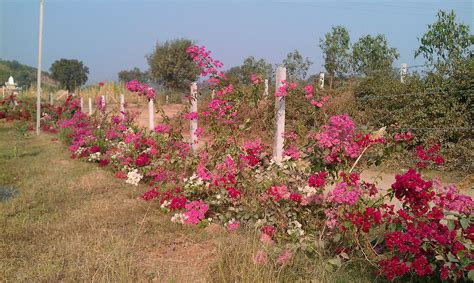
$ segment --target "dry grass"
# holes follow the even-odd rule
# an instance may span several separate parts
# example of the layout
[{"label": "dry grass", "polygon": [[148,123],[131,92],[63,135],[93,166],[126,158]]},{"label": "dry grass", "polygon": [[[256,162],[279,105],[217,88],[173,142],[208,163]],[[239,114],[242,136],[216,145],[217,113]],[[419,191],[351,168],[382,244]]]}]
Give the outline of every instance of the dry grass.
[{"label": "dry grass", "polygon": [[79,281],[88,280],[109,281],[173,281],[184,282],[194,278],[206,278],[215,247],[225,235],[217,236],[202,230],[176,225],[169,221],[169,217],[160,213],[155,203],[148,203],[136,198],[146,187],[134,187],[114,178],[111,173],[94,165],[70,159],[63,145],[52,140],[52,136],[31,137],[27,142],[23,156],[17,159],[10,158],[12,129],[0,124],[0,185],[14,184],[20,192],[16,198],[0,203],[0,281]]}]

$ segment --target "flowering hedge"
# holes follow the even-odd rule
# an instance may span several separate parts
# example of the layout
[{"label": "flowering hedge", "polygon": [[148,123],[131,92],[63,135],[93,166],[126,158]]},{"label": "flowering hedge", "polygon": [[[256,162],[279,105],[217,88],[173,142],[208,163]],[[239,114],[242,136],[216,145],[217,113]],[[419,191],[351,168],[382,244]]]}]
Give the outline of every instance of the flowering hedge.
[{"label": "flowering hedge", "polygon": [[[454,186],[441,184],[438,180],[427,180],[420,174],[428,162],[443,163],[435,145],[429,148],[417,147],[418,166],[396,176],[396,182],[389,188],[381,188],[375,183],[364,181],[360,178],[361,163],[378,162],[395,151],[400,151],[413,141],[410,132],[387,136],[383,128],[373,133],[361,133],[348,115],[330,116],[328,124],[309,134],[303,144],[296,143],[297,135],[291,132],[286,133],[285,157],[281,160],[274,160],[271,155],[271,149],[258,138],[249,140],[247,122],[241,125],[238,118],[241,105],[254,103],[256,108],[263,98],[253,91],[251,96],[239,95],[242,91],[229,84],[221,71],[222,63],[212,58],[204,47],[190,46],[188,53],[202,70],[202,75],[207,76],[216,93],[204,112],[183,113],[177,124],[166,118],[151,131],[137,127],[129,113],[114,115],[101,108],[92,117],[80,112],[78,102],[69,98],[64,106],[48,109],[46,115],[51,119],[70,145],[71,157],[84,159],[112,169],[117,177],[132,185],[142,182],[151,187],[141,196],[144,200],[156,202],[162,210],[172,214],[171,221],[187,225],[205,226],[211,223],[221,224],[231,231],[247,228],[257,229],[260,234],[261,248],[254,257],[255,264],[267,264],[270,260],[281,265],[290,264],[294,253],[302,253],[310,257],[319,256],[327,257],[329,263],[337,266],[348,260],[363,260],[374,266],[389,280],[410,278],[415,276],[429,280],[465,280],[473,278],[473,249],[472,242],[474,235],[472,211],[474,203],[471,198],[460,194]],[[213,139],[194,154],[182,135],[182,122],[187,119],[206,119],[210,124],[204,129],[198,131]],[[312,87],[285,82],[274,96],[300,96],[317,111],[328,99],[319,96]],[[145,95],[152,92],[138,82],[130,82],[127,87]],[[251,79],[255,88],[260,88],[263,80],[253,75]]]}]

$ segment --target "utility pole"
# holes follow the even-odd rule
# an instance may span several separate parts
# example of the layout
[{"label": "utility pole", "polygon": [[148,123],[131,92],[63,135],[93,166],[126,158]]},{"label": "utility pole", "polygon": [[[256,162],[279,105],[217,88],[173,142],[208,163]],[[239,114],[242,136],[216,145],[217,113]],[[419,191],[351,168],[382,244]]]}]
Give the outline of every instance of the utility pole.
[{"label": "utility pole", "polygon": [[40,107],[41,99],[41,74],[42,52],[42,42],[43,20],[43,16],[44,0],[40,0],[40,9],[39,24],[38,45],[38,56],[37,77],[37,91],[36,124],[36,132],[39,136],[40,131],[41,105]]}]

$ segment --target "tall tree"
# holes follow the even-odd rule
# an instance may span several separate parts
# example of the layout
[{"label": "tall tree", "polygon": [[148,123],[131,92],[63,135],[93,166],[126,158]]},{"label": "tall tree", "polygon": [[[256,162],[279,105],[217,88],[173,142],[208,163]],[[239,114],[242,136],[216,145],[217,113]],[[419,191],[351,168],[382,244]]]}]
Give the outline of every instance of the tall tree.
[{"label": "tall tree", "polygon": [[421,45],[415,52],[415,58],[421,55],[426,59],[429,64],[434,64],[439,71],[449,71],[460,60],[464,59],[473,54],[472,47],[474,43],[474,36],[470,34],[470,30],[469,26],[462,23],[457,23],[454,11],[448,13],[441,10],[437,13],[437,22],[428,25],[428,30],[419,40]]},{"label": "tall tree", "polygon": [[307,72],[312,63],[307,57],[305,58],[300,54],[298,50],[295,49],[295,50],[287,54],[287,58],[283,60],[283,64],[286,68],[289,80],[303,80],[306,78]]},{"label": "tall tree", "polygon": [[243,77],[241,67],[239,66],[234,66],[226,71],[225,74],[229,82],[230,83],[235,84],[235,85],[242,82],[243,81]]},{"label": "tall tree", "polygon": [[[268,63],[263,59],[259,59],[257,60],[254,56],[250,56],[243,60],[244,61],[240,68],[242,82],[247,83],[251,82],[250,81],[250,77],[252,74],[256,74],[264,77],[270,79],[272,75],[273,70],[272,65]],[[236,71],[238,70],[233,70]]]},{"label": "tall tree", "polygon": [[369,75],[374,72],[390,72],[394,60],[399,58],[399,54],[396,48],[392,48],[388,46],[388,43],[384,35],[380,34],[375,36],[367,35],[360,38],[352,47],[352,58],[353,68],[358,74]]},{"label": "tall tree", "polygon": [[151,78],[162,84],[166,87],[183,89],[188,87],[190,83],[196,80],[200,72],[190,56],[186,53],[186,49],[192,44],[192,41],[187,39],[174,39],[176,40],[167,41],[163,43],[157,43],[154,52],[148,55],[147,58],[150,69],[150,74]]},{"label": "tall tree", "polygon": [[147,81],[147,75],[146,73],[141,71],[139,68],[136,67],[131,70],[123,70],[118,73],[118,77],[119,81],[126,82],[128,82],[132,80],[145,81]]},{"label": "tall tree", "polygon": [[75,59],[65,59],[61,59],[56,61],[50,66],[51,77],[59,83],[61,87],[69,91],[70,92],[75,89],[83,85],[87,80],[89,71],[88,67],[84,65],[82,61],[79,61]]},{"label": "tall tree", "polygon": [[324,66],[329,75],[333,76],[342,77],[346,76],[349,71],[350,65],[350,38],[348,30],[343,26],[333,26],[331,31],[325,34],[324,40],[320,38],[320,43],[319,45],[322,50],[324,59],[325,61]]}]

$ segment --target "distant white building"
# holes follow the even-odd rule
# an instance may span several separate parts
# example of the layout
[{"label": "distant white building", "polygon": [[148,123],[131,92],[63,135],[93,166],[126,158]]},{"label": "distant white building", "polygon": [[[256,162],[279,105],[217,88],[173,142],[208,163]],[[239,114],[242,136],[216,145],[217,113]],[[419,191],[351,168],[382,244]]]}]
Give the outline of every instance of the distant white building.
[{"label": "distant white building", "polygon": [[18,94],[18,91],[22,90],[19,88],[15,82],[13,77],[11,76],[10,76],[7,82],[6,81],[2,87],[2,94],[4,98],[5,96],[5,94]]}]

